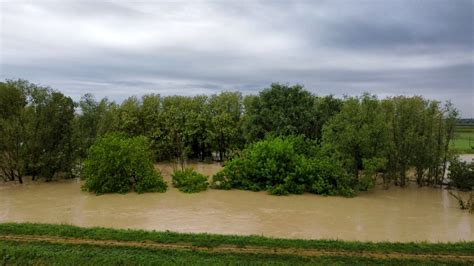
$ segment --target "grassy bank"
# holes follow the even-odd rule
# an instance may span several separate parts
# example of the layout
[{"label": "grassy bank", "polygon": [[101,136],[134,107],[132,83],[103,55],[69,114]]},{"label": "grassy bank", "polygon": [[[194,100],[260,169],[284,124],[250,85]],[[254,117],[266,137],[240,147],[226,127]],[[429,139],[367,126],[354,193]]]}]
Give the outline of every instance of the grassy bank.
[{"label": "grassy bank", "polygon": [[471,145],[474,146],[474,125],[472,124],[467,124],[465,125],[460,125],[456,126],[454,138],[451,144],[451,149],[456,152],[459,153],[465,153],[472,154],[474,153],[474,149],[472,149]]},{"label": "grassy bank", "polygon": [[0,242],[1,246],[0,253],[0,264],[13,265],[48,265],[52,264],[59,265],[168,265],[176,264],[183,265],[263,265],[271,264],[276,265],[346,265],[431,265],[435,264],[444,265],[448,264],[457,265],[469,265],[469,263],[457,262],[452,263],[435,260],[391,259],[378,259],[343,256],[323,256],[315,258],[286,255],[236,254],[216,254],[211,252],[166,250],[149,250],[142,248],[125,248],[78,245],[67,245],[43,243],[28,243]]},{"label": "grassy bank", "polygon": [[137,230],[121,230],[102,228],[84,228],[67,225],[0,223],[0,263],[15,264],[48,264],[52,263],[65,264],[144,264],[171,263],[182,264],[186,263],[201,264],[264,264],[268,263],[285,264],[390,264],[394,265],[443,263],[456,264],[472,264],[474,259],[474,242],[442,243],[382,243],[315,240],[301,240],[279,239],[256,236],[237,236],[202,234],[185,234],[169,232],[160,232]]}]

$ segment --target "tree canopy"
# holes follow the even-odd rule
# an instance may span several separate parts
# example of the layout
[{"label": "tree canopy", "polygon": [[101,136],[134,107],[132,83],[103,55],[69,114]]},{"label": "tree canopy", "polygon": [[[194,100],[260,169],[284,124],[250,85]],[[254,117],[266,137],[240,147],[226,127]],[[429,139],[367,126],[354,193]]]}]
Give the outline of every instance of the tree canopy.
[{"label": "tree canopy", "polygon": [[86,159],[84,163],[84,168],[82,173],[85,180],[83,187],[85,190],[99,194],[116,192],[121,193],[125,193],[132,190],[139,193],[148,192],[164,192],[167,187],[160,174],[155,170],[149,149],[149,143],[145,137],[128,137],[122,134],[114,133],[101,138],[94,144],[90,148]]},{"label": "tree canopy", "polygon": [[[3,179],[22,181],[22,176],[30,175],[48,180],[61,176],[72,177],[76,166],[92,163],[89,156],[98,156],[97,148],[110,149],[104,141],[110,141],[124,149],[133,142],[140,147],[141,156],[148,158],[148,152],[153,155],[147,164],[160,160],[177,161],[184,172],[187,160],[215,161],[227,161],[222,177],[231,177],[230,187],[267,190],[277,194],[311,191],[321,194],[336,194],[342,191],[370,189],[380,176],[386,184],[407,185],[409,169],[414,169],[417,185],[439,186],[443,184],[448,162],[451,157],[449,146],[458,117],[457,109],[449,102],[443,103],[419,97],[398,96],[381,99],[368,93],[341,99],[330,96],[318,96],[298,85],[273,84],[257,94],[244,96],[240,93],[226,91],[215,95],[177,96],[163,96],[156,94],[129,97],[119,104],[105,98],[96,100],[91,94],[86,94],[77,102],[57,91],[21,80],[0,82],[0,175]],[[332,181],[324,185],[312,186],[318,173],[304,173],[308,180],[298,180],[298,171],[317,169],[325,171],[329,169],[324,180],[335,180],[333,176],[344,176],[344,185],[342,190]],[[136,181],[120,187],[119,191],[140,187]],[[109,188],[100,188],[93,191],[108,191]],[[114,137],[103,138],[111,134],[121,134]],[[317,155],[306,155],[317,150]],[[241,167],[251,164],[247,170]],[[231,168],[237,173],[229,173]],[[93,176],[91,171],[86,175]]]}]

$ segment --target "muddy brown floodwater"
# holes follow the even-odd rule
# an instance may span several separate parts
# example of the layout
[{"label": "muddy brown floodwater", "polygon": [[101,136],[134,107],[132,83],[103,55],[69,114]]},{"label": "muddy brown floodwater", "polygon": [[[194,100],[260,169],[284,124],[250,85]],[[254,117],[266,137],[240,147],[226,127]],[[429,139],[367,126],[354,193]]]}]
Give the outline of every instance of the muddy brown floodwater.
[{"label": "muddy brown floodwater", "polygon": [[[443,189],[409,187],[402,189],[394,186],[387,190],[375,189],[352,198],[316,196],[311,194],[282,196],[271,196],[264,192],[209,190],[195,194],[185,194],[172,187],[165,193],[134,194],[112,194],[99,196],[81,191],[81,182],[77,180],[45,183],[46,182],[28,182],[22,185],[0,185],[0,222],[20,222],[63,223],[81,226],[100,226],[104,227],[165,230],[184,232],[206,232],[224,234],[259,235],[290,238],[359,240],[364,241],[427,241],[432,242],[443,241],[474,240],[474,215],[459,209],[456,201]],[[189,164],[196,170],[210,176],[221,168],[216,164]],[[157,164],[168,182],[172,171],[172,166],[165,164]]]}]

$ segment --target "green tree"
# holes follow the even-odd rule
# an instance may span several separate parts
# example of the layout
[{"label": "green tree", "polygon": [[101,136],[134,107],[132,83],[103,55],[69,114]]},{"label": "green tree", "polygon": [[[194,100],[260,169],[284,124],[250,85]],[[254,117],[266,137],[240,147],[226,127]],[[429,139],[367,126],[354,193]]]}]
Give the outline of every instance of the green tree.
[{"label": "green tree", "polygon": [[461,190],[474,190],[474,161],[468,162],[461,161],[458,157],[454,157],[454,158],[450,160],[449,172],[448,177],[450,181],[450,184]]},{"label": "green tree", "polygon": [[209,101],[209,105],[212,128],[209,133],[215,150],[216,150],[220,161],[224,161],[230,151],[240,148],[242,143],[241,121],[242,109],[242,95],[237,92],[224,92],[212,96]]},{"label": "green tree", "polygon": [[151,139],[155,136],[158,135],[157,131],[159,132],[159,128],[161,120],[161,108],[162,110],[161,101],[161,96],[158,94],[148,94],[143,96],[141,100],[140,115],[142,119],[143,134]]},{"label": "green tree", "polygon": [[49,180],[58,172],[69,173],[71,168],[74,157],[73,129],[74,109],[75,105],[71,98],[65,96],[61,93],[22,80],[2,82],[2,92],[1,101],[5,102],[1,104],[2,115],[7,116],[2,118],[2,137],[1,145],[5,151],[1,156],[5,156],[7,166],[16,166],[15,175],[21,183],[23,173],[33,174],[33,180],[38,174]]},{"label": "green tree", "polygon": [[224,169],[213,176],[212,187],[222,189],[234,188],[257,191],[264,190],[276,195],[299,194],[306,192],[327,195],[352,195],[353,191],[347,175],[339,163],[317,148],[309,148],[315,143],[301,137],[294,137],[280,137],[259,141],[249,146],[239,155],[226,163]]},{"label": "green tree", "polygon": [[[26,114],[24,108],[27,103],[27,92],[24,87],[16,86],[14,82],[8,81],[6,82],[0,82],[0,176],[5,180],[13,181],[17,179],[20,183],[24,182],[22,178],[26,169],[26,162],[25,157],[27,152],[25,142],[27,141],[26,122]],[[23,81],[19,81],[19,83],[24,83]]]},{"label": "green tree", "polygon": [[204,95],[199,95],[191,98],[189,104],[189,110],[187,114],[186,125],[186,129],[188,137],[189,136],[188,140],[190,156],[202,160],[212,157],[212,146],[210,134],[211,132],[211,118],[209,110],[208,101],[208,97]]},{"label": "green tree", "polygon": [[110,193],[125,193],[133,190],[139,193],[148,192],[164,192],[167,187],[160,174],[154,168],[150,153],[148,140],[144,137],[128,137],[122,134],[114,133],[98,139],[96,143],[91,146],[84,164],[82,176],[86,180],[83,187],[87,191],[93,192],[97,194]]},{"label": "green tree", "polygon": [[183,170],[178,170],[173,173],[172,178],[172,182],[173,186],[177,188],[181,191],[187,193],[195,193],[206,190],[208,187],[208,182],[207,177],[197,172],[191,168],[187,168]]},{"label": "green tree", "polygon": [[315,97],[309,92],[305,90],[299,85],[291,86],[279,84],[272,84],[270,88],[265,89],[256,96],[247,97],[244,102],[245,108],[244,128],[247,140],[251,142],[257,140],[262,139],[267,135],[303,135],[309,138],[317,138],[317,117],[315,105]]},{"label": "green tree", "polygon": [[125,133],[130,136],[139,136],[144,134],[144,120],[141,114],[141,102],[134,96],[132,96],[123,101],[118,110],[118,118],[119,122],[117,126],[117,130]]},{"label": "green tree", "polygon": [[444,178],[447,168],[447,164],[449,157],[449,147],[450,143],[454,136],[455,127],[459,117],[459,112],[449,100],[445,105],[444,108],[444,114],[445,130],[444,135],[445,135],[443,151],[443,167],[441,175]]},{"label": "green tree", "polygon": [[176,162],[184,169],[186,160],[190,150],[189,141],[190,137],[190,133],[187,127],[189,123],[188,120],[191,118],[189,114],[191,102],[190,99],[182,96],[172,96],[163,98],[162,127],[163,131],[160,137],[161,142],[160,145],[160,151],[167,153],[173,158],[175,158]]},{"label": "green tree", "polygon": [[75,136],[77,144],[77,150],[79,158],[84,158],[88,149],[95,141],[98,137],[104,135],[109,132],[114,130],[114,125],[116,122],[111,111],[116,104],[109,102],[107,98],[104,98],[97,102],[91,94],[85,94],[79,102],[80,113],[76,115],[75,124]]},{"label": "green tree", "polygon": [[159,150],[160,140],[163,131],[162,126],[163,123],[162,118],[162,99],[160,95],[156,94],[146,94],[141,99],[140,115],[142,123],[142,128],[143,135],[150,139],[152,144],[152,149],[155,159],[165,159]]},{"label": "green tree", "polygon": [[[415,167],[417,182],[420,186],[424,184],[433,185],[438,185],[442,184],[445,155],[447,157],[446,140],[448,144],[451,137],[447,137],[447,121],[438,101],[432,101],[426,100],[419,96],[412,97],[398,96],[399,97],[388,98],[383,101],[384,111],[387,115],[387,119],[390,133],[390,148],[388,168],[388,172],[395,177],[395,183],[404,187],[408,181],[407,172],[410,167]],[[454,118],[457,114],[451,114]]]},{"label": "green tree", "polygon": [[28,165],[28,171],[33,175],[33,181],[38,174],[50,181],[58,172],[69,173],[73,164],[75,151],[73,135],[73,122],[75,114],[75,105],[71,98],[67,97],[60,93],[47,88],[37,86],[33,86],[31,90],[30,101],[27,107],[27,111],[31,120],[28,126]]},{"label": "green tree", "polygon": [[360,97],[354,97],[346,99],[339,114],[334,115],[324,127],[323,132],[323,143],[326,149],[328,149],[334,157],[342,162],[346,170],[353,175],[355,181],[360,183],[360,189],[368,189],[372,183],[367,175],[360,176],[361,171],[367,170],[370,171],[374,168],[365,169],[364,165],[373,165],[375,161],[378,168],[384,168],[381,159],[386,157],[388,153],[387,147],[389,140],[389,134],[385,116],[381,108],[380,103],[376,97],[368,94],[365,94]]},{"label": "green tree", "polygon": [[56,173],[61,172],[69,174],[75,158],[74,157],[75,149],[73,141],[73,122],[75,114],[75,105],[71,98],[65,96],[61,93],[52,91],[50,95],[49,100],[40,114],[42,116],[43,128],[41,137],[39,138],[43,143],[39,145],[42,147],[41,164],[40,174],[47,180],[51,180]]},{"label": "green tree", "polygon": [[211,124],[211,119],[209,111],[209,107],[207,101],[207,96],[186,97],[182,96],[170,96],[163,99],[162,104],[160,136],[156,138],[160,141],[156,144],[162,154],[168,154],[168,157],[175,159],[183,170],[185,167],[186,160],[190,157],[196,158],[201,160],[212,155],[210,132]]},{"label": "green tree", "polygon": [[343,100],[335,97],[331,95],[327,96],[321,97],[316,98],[315,108],[316,110],[316,120],[317,118],[316,126],[316,130],[315,135],[317,140],[322,140],[322,135],[323,127],[332,117],[340,112],[342,108],[343,104]]}]

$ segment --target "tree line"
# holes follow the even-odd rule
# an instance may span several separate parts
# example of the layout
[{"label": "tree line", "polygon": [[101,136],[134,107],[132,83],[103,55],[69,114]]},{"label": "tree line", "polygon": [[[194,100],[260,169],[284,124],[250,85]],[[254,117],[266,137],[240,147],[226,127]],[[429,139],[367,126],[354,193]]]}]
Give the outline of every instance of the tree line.
[{"label": "tree line", "polygon": [[[274,84],[255,95],[244,96],[239,92],[224,92],[208,96],[162,96],[158,94],[148,94],[139,98],[132,96],[119,104],[106,98],[98,99],[88,93],[77,102],[58,91],[22,80],[7,80],[0,83],[0,176],[6,180],[18,180],[21,184],[23,175],[32,175],[33,179],[40,177],[50,180],[56,176],[72,177],[87,155],[92,144],[111,133],[119,133],[131,137],[144,136],[150,145],[154,160],[173,160],[184,166],[188,159],[225,161],[240,155],[244,148],[262,140],[288,136],[296,136],[312,143],[353,179],[361,189],[370,188],[378,176],[387,184],[406,185],[408,181],[407,173],[414,168],[417,184],[434,186],[441,185],[446,171],[446,163],[450,157],[449,148],[459,111],[449,102],[443,103],[418,96],[411,97],[401,96],[380,99],[368,93],[355,97],[336,98],[332,96],[316,96],[299,85]],[[286,146],[285,142],[277,141],[275,145]]]}]

